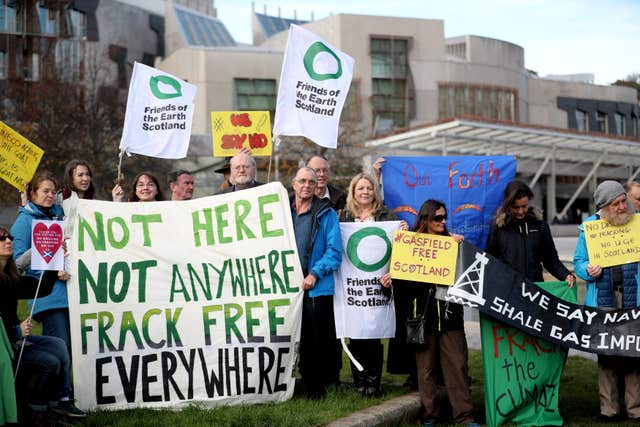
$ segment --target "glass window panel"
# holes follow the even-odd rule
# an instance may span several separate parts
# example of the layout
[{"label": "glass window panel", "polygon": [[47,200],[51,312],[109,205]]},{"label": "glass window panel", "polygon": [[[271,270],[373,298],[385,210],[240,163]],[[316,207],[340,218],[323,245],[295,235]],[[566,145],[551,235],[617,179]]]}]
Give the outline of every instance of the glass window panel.
[{"label": "glass window panel", "polygon": [[186,15],[182,10],[175,9],[176,15],[180,24],[182,28],[183,34],[186,40],[189,45],[194,45],[196,44],[192,34],[191,33],[187,20]]},{"label": "glass window panel", "polygon": [[626,123],[625,116],[619,113],[616,113],[614,117],[615,117],[616,130],[616,134],[621,135],[625,135],[626,133]]},{"label": "glass window panel", "polygon": [[203,45],[208,46],[215,46],[216,44],[215,40],[210,32],[209,26],[207,24],[207,20],[203,17],[199,15],[193,15],[193,21],[202,37],[202,41]]},{"label": "glass window panel", "polygon": [[497,98],[498,102],[497,107],[497,119],[500,120],[505,120],[506,116],[506,104],[505,93],[501,91],[500,90],[497,94]]},{"label": "glass window panel", "polygon": [[5,79],[6,77],[5,55],[4,51],[0,51],[0,79]]},{"label": "glass window panel", "polygon": [[490,91],[488,95],[488,109],[485,113],[485,117],[494,119],[497,118],[497,95],[495,91]]},{"label": "glass window panel", "polygon": [[50,19],[50,11],[45,6],[40,3],[38,6],[38,15],[40,26],[40,30],[42,34],[55,35],[56,33],[56,19]]},{"label": "glass window panel", "polygon": [[631,117],[632,123],[632,135],[635,136],[640,136],[638,133],[638,118],[634,116]]},{"label": "glass window panel", "polygon": [[17,32],[16,15],[16,11],[14,6],[10,6],[6,4],[6,0],[3,7],[4,13],[2,18],[3,22],[0,28],[4,28],[4,31],[11,32]]},{"label": "glass window panel", "polygon": [[588,114],[585,112],[581,110],[576,110],[575,113],[577,130],[581,131],[579,132],[584,132],[588,131]]},{"label": "glass window panel", "polygon": [[475,89],[475,93],[473,114],[476,115],[480,116],[482,115],[483,95],[483,90],[481,89]]},{"label": "glass window panel", "polygon": [[207,20],[207,22],[208,28],[216,44],[216,46],[221,46],[226,45],[224,38],[220,33],[218,27],[214,21],[212,20]]},{"label": "glass window panel", "polygon": [[596,130],[603,133],[608,133],[608,115],[605,113],[598,111],[596,113]]},{"label": "glass window panel", "polygon": [[245,96],[238,96],[238,106],[239,110],[248,110],[249,108],[249,97]]}]

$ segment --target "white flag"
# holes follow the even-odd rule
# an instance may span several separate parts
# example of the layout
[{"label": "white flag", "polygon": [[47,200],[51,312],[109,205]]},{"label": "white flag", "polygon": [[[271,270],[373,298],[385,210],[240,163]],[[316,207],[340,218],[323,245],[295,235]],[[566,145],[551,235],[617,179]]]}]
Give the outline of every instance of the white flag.
[{"label": "white flag", "polygon": [[191,131],[192,120],[196,87],[157,69],[135,62],[130,84],[124,125],[120,148],[123,151],[154,157],[173,159],[184,158],[187,153]]},{"label": "white flag", "polygon": [[389,292],[384,291],[379,281],[380,277],[389,271],[389,263],[394,232],[399,228],[400,221],[378,222],[340,223],[343,246],[343,258],[340,268],[334,272],[335,291],[334,296],[334,313],[337,339],[349,337],[358,339],[375,338],[390,338],[395,336],[395,314],[394,303]]},{"label": "white flag", "polygon": [[273,131],[273,135],[305,136],[322,147],[337,148],[338,127],[340,116],[348,93],[353,73],[354,59],[337,49],[308,30],[292,24],[290,28],[282,66]]}]

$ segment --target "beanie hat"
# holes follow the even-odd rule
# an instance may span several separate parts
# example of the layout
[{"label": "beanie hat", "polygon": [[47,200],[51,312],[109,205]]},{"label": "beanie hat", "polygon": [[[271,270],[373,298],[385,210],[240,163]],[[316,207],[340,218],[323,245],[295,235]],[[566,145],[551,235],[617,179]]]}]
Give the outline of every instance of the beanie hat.
[{"label": "beanie hat", "polygon": [[626,194],[623,186],[619,182],[611,180],[607,180],[599,184],[594,193],[594,200],[596,205],[596,209],[600,210],[608,205],[621,195]]}]

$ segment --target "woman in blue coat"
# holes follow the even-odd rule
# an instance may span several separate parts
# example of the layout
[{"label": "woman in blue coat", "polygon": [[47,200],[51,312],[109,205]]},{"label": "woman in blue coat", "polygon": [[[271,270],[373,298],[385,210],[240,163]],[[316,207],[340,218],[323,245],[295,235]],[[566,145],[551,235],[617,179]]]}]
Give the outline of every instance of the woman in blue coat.
[{"label": "woman in blue coat", "polygon": [[[56,195],[56,183],[51,173],[44,171],[36,174],[32,180],[27,186],[26,192],[28,200],[24,206],[20,207],[18,216],[10,231],[14,238],[13,246],[14,252],[13,256],[19,266],[25,265],[24,269],[27,275],[38,278],[43,272],[29,268],[31,251],[31,233],[33,220],[63,220],[63,209],[54,202]],[[66,281],[68,275],[65,271],[60,271],[51,293],[47,297],[38,298],[32,316],[43,325],[42,335],[54,336],[64,340],[70,355],[71,347],[70,330]],[[72,385],[68,384],[69,390]],[[30,305],[34,304],[32,299]]]}]

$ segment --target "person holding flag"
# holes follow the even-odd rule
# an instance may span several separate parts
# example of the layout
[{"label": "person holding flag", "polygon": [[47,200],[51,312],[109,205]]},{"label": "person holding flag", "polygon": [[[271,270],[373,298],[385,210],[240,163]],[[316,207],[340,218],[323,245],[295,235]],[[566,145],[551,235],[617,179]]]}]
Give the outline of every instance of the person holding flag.
[{"label": "person holding flag", "polygon": [[[382,204],[377,185],[372,177],[365,173],[360,173],[351,180],[348,191],[345,208],[340,212],[339,219],[342,222],[396,221],[398,216]],[[351,369],[355,387],[364,397],[375,397],[381,395],[380,385],[381,381],[383,358],[383,347],[379,338],[369,339],[357,339],[351,338],[349,345],[350,351],[357,361],[361,363],[364,369],[360,372],[352,362]],[[379,279],[385,293],[390,295],[391,281],[390,273],[386,273]],[[408,229],[408,224],[403,220],[400,227],[403,231]]]},{"label": "person holding flag", "polygon": [[[165,200],[164,194],[160,186],[157,178],[151,173],[147,171],[143,171],[136,175],[132,183],[130,192],[126,201],[133,202],[139,202],[161,201]],[[124,202],[124,191],[120,185],[116,184],[112,191],[113,201],[118,202]]]},{"label": "person holding flag", "polygon": [[[56,182],[52,174],[46,170],[36,174],[27,186],[26,192],[28,199],[27,203],[19,209],[19,214],[11,229],[11,233],[15,238],[13,245],[14,252],[13,257],[19,265],[25,265],[26,274],[38,279],[43,272],[34,270],[29,267],[30,262],[32,235],[32,220],[63,220],[63,211],[60,205],[54,203],[56,192]],[[43,335],[61,338],[65,343],[68,350],[71,355],[71,344],[66,281],[69,275],[64,271],[59,271],[53,291],[47,296],[39,299],[33,313],[36,320],[42,323],[43,329]],[[71,385],[70,381],[67,386],[71,395]],[[33,305],[32,299],[29,305]]]}]

